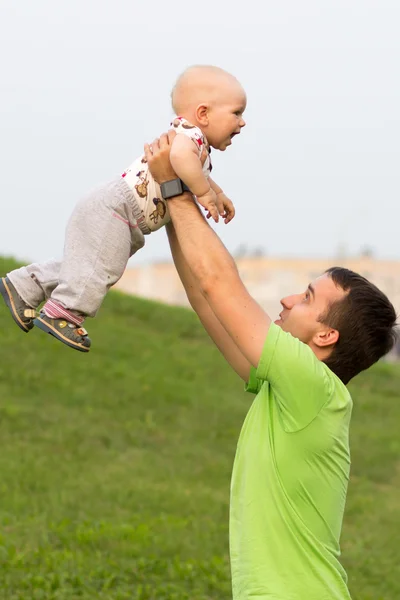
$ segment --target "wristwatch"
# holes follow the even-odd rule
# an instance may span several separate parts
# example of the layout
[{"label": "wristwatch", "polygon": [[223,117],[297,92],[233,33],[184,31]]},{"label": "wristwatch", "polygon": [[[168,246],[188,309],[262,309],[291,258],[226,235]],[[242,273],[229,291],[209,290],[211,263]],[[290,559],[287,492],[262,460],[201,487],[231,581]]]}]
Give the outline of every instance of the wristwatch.
[{"label": "wristwatch", "polygon": [[172,180],[162,183],[160,187],[161,189],[161,194],[163,199],[167,200],[173,197],[178,196],[186,192],[190,192],[189,188],[181,179],[177,178]]}]

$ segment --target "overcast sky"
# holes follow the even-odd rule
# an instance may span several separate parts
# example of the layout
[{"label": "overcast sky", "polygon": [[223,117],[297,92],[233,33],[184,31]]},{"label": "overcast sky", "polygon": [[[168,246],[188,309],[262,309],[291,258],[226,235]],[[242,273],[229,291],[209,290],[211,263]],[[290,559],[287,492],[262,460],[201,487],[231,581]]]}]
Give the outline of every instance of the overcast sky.
[{"label": "overcast sky", "polygon": [[[214,64],[229,70],[240,80],[248,93],[247,126],[226,153],[213,153],[214,177],[236,204],[237,216],[231,224],[216,227],[228,249],[234,253],[242,243],[276,256],[335,256],[340,247],[352,255],[367,245],[381,258],[400,258],[400,34],[400,4],[398,0],[261,0],[150,1],[100,0],[94,1],[3,0],[0,5],[0,207],[0,253],[30,261],[61,256],[65,224],[76,202],[88,189],[121,173],[142,150],[143,143],[166,129],[171,119],[170,90],[178,74],[190,64]],[[165,231],[148,236],[146,246],[134,259],[139,264],[169,257]]]}]

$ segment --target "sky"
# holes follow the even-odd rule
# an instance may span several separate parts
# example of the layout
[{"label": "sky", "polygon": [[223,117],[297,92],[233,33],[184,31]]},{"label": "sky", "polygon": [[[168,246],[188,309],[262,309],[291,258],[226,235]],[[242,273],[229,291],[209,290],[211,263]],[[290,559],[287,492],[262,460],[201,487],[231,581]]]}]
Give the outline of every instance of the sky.
[{"label": "sky", "polygon": [[[197,3],[180,0],[139,2],[122,0],[70,1],[20,0],[0,3],[0,255],[11,255],[23,261],[38,261],[62,256],[65,225],[77,200],[93,187],[117,176],[142,152],[143,144],[167,129],[171,119],[170,91],[178,75],[191,64],[212,64],[227,69],[239,79],[247,93],[246,127],[225,153],[213,151],[213,177],[234,202],[237,213],[230,225],[220,224],[214,227],[231,253],[261,251],[270,256],[318,257],[353,256],[367,248],[379,258],[400,259],[400,38],[398,34],[400,3],[396,0],[251,0],[207,0]],[[147,237],[145,247],[131,260],[138,264],[170,259],[164,230]]]}]

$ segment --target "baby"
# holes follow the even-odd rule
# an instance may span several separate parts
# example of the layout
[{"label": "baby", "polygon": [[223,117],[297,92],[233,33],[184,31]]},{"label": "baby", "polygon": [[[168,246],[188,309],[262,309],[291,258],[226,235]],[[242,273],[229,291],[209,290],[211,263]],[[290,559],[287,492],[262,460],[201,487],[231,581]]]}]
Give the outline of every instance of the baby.
[{"label": "baby", "polygon": [[[232,139],[245,125],[243,114],[246,107],[246,95],[238,81],[224,70],[209,66],[195,66],[188,69],[179,77],[172,92],[172,104],[176,116],[171,124],[177,134],[173,141],[170,156],[171,164],[179,179],[158,185],[151,175],[144,156],[139,157],[119,178],[94,190],[76,205],[67,226],[63,260],[32,264],[13,271],[0,280],[0,292],[18,326],[26,333],[36,326],[72,348],[87,353],[92,345],[87,331],[81,326],[85,318],[95,316],[107,292],[121,277],[131,256],[144,246],[144,237],[168,223],[170,219],[167,200],[185,190],[190,191],[216,222],[221,215],[227,224],[234,216],[234,208],[231,201],[211,178],[211,147],[223,151],[232,143]],[[47,299],[38,316],[35,309]]]}]

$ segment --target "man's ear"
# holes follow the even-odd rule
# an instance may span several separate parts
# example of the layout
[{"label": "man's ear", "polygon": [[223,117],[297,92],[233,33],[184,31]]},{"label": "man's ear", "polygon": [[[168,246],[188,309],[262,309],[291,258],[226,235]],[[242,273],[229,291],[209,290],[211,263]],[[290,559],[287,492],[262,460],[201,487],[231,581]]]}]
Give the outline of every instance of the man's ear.
[{"label": "man's ear", "polygon": [[320,331],[313,336],[313,341],[317,347],[321,348],[325,348],[335,345],[339,339],[339,334],[338,330],[331,328],[327,328],[327,329]]},{"label": "man's ear", "polygon": [[196,111],[196,117],[199,123],[203,126],[207,126],[209,122],[208,111],[209,113],[209,106],[205,104],[201,104],[197,106]]}]

